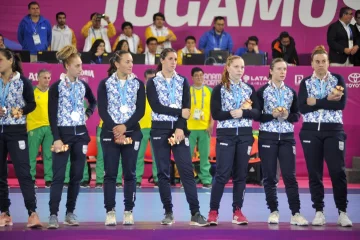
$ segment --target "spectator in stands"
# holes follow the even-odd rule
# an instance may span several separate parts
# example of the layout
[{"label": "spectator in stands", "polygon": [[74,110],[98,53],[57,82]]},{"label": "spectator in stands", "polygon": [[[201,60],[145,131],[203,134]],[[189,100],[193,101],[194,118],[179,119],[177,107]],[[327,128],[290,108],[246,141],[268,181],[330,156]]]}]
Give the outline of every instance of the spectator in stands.
[{"label": "spectator in stands", "polygon": [[[355,19],[356,23],[352,26],[354,26],[354,34],[356,38],[356,39],[360,39],[360,10],[357,10],[355,13]],[[354,65],[356,66],[360,66],[360,51],[357,51],[355,55],[354,61]]]},{"label": "spectator in stands", "polygon": [[215,50],[226,50],[230,52],[228,53],[232,53],[233,47],[233,41],[230,34],[224,31],[225,24],[225,20],[223,16],[218,16],[216,17],[215,17],[213,22],[214,24],[213,29],[209,31],[204,33],[200,39],[199,44],[199,49],[207,56],[209,55],[210,51]]},{"label": "spectator in stands", "polygon": [[93,53],[92,54],[92,58],[91,62],[97,64],[101,64],[102,62],[102,58],[104,53],[106,53],[105,48],[105,41],[102,39],[97,39],[93,44],[89,52]]},{"label": "spectator in stands", "polygon": [[359,48],[360,44],[360,39],[355,32],[355,27],[350,24],[352,18],[353,12],[351,8],[347,7],[340,8],[339,20],[329,26],[327,33],[327,40],[329,47],[329,58],[331,66],[353,66],[354,60],[354,56],[357,52]]},{"label": "spectator in stands", "polygon": [[178,56],[177,61],[178,65],[182,65],[183,55],[185,54],[192,53],[199,54],[202,52],[196,48],[196,40],[194,36],[187,36],[185,40],[185,47],[179,50],[178,49],[177,56]]},{"label": "spectator in stands", "polygon": [[290,36],[288,32],[282,32],[279,37],[273,41],[271,45],[272,47],[272,56],[274,59],[277,58],[282,58],[290,65],[299,65],[299,60],[297,52],[295,47],[295,43],[294,38]]},{"label": "spectator in stands", "polygon": [[168,28],[164,26],[165,18],[164,14],[159,12],[153,15],[153,24],[146,28],[145,34],[145,38],[147,39],[151,37],[153,37],[157,39],[157,44],[158,42],[157,48],[157,52],[159,53],[165,48],[170,48],[172,47],[171,42],[178,40],[176,36],[173,32],[173,31]]},{"label": "spectator in stands", "polygon": [[148,65],[155,65],[155,59],[157,51],[158,42],[156,38],[152,37],[151,37],[146,40],[147,47],[147,51],[145,53],[145,64]]},{"label": "spectator in stands", "polygon": [[115,51],[119,51],[120,50],[129,52],[129,44],[127,40],[123,39],[124,40],[120,40],[117,44],[115,50]]},{"label": "spectator in stands", "polygon": [[131,53],[137,54],[138,53],[139,54],[143,52],[142,44],[141,40],[137,34],[133,33],[133,26],[131,22],[124,22],[121,27],[123,32],[115,41],[112,49],[113,51],[120,50],[122,49],[116,49],[117,46],[119,41],[122,40],[127,40],[129,48]]},{"label": "spectator in stands", "polygon": [[66,25],[66,14],[63,12],[57,12],[56,17],[57,25],[54,25],[52,29],[51,51],[58,51],[67,45],[73,45],[75,48],[77,43],[75,34],[73,30]]},{"label": "spectator in stands", "polygon": [[[36,106],[35,110],[27,115],[27,122],[28,142],[29,146],[30,166],[30,172],[33,180],[35,183],[37,156],[39,151],[39,147],[42,146],[42,158],[44,167],[44,171],[45,187],[50,188],[53,176],[52,169],[52,159],[51,146],[53,142],[53,138],[50,126],[48,115],[48,94],[49,86],[51,79],[51,73],[47,69],[43,69],[38,72],[38,85],[34,89],[34,94],[35,98]],[[37,188],[36,183],[35,184],[35,188]]]},{"label": "spectator in stands", "polygon": [[257,36],[250,36],[246,42],[245,43],[245,47],[238,48],[236,52],[235,51],[235,55],[240,56],[247,53],[260,54],[264,54],[264,52],[260,50],[259,51],[258,44],[259,40],[258,40]]},{"label": "spectator in stands", "polygon": [[18,30],[18,40],[24,50],[30,51],[30,58],[31,62],[37,62],[37,51],[46,51],[51,44],[52,36],[51,25],[49,21],[40,15],[40,5],[36,2],[30,2],[28,5],[29,14],[22,19],[19,25]]},{"label": "spectator in stands", "polygon": [[[34,98],[33,88],[31,82],[23,76],[20,58],[8,49],[0,49],[0,116],[2,127],[0,133],[0,190],[0,209],[1,213],[0,218],[0,227],[13,225],[9,210],[11,203],[9,197],[8,183],[7,179],[8,175],[7,168],[7,156],[9,154],[14,166],[29,217],[27,227],[43,227],[36,212],[37,205],[34,184],[31,178],[29,161],[28,138],[26,128],[26,115],[33,111],[36,106]],[[15,108],[16,112],[12,109]],[[18,204],[16,207],[20,207]]]},{"label": "spectator in stands", "polygon": [[[109,17],[107,15],[103,14],[96,13],[92,13],[90,19],[90,21],[83,27],[81,31],[82,35],[86,38],[85,40],[85,44],[83,50],[84,52],[88,52],[95,41],[97,39],[103,39],[105,43],[105,48],[106,52],[111,52],[111,47],[109,38],[111,38],[115,36],[116,35],[116,31],[115,27],[112,22],[111,24]],[[101,25],[101,21],[102,17],[108,23],[108,27],[106,29],[105,27]]]},{"label": "spectator in stands", "polygon": [[0,49],[5,49],[6,47],[4,42],[4,38],[2,34],[0,34]]}]

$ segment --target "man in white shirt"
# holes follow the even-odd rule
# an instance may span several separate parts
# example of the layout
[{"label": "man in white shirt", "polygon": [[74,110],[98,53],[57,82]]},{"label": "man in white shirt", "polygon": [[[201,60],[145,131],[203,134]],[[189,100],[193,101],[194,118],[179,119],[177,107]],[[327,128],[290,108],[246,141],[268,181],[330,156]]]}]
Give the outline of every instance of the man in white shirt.
[{"label": "man in white shirt", "polygon": [[[110,21],[109,17],[104,14],[94,13],[92,14],[91,15],[91,20],[82,28],[81,32],[85,39],[85,43],[83,51],[88,52],[91,48],[96,39],[103,39],[105,43],[105,48],[106,52],[110,53],[111,51],[111,47],[109,38],[113,38],[116,34],[116,30],[114,25]],[[104,19],[108,24],[107,28],[101,25],[101,19]]]},{"label": "man in white shirt", "polygon": [[156,38],[152,37],[151,37],[146,40],[147,47],[147,51],[145,53],[145,64],[148,65],[155,65],[155,59],[157,52],[158,42]]},{"label": "man in white shirt", "polygon": [[115,51],[117,44],[122,40],[127,40],[129,46],[129,50],[130,52],[135,54],[139,54],[143,52],[142,44],[141,40],[137,34],[133,33],[133,26],[131,22],[124,22],[121,27],[123,32],[118,36],[113,45],[112,50]]},{"label": "man in white shirt", "polygon": [[52,34],[51,51],[58,51],[67,45],[72,45],[76,48],[76,37],[73,30],[66,25],[66,14],[63,12],[58,12],[56,15],[57,25],[54,25],[52,29]]},{"label": "man in white shirt", "polygon": [[346,7],[340,8],[339,20],[329,26],[327,34],[327,41],[330,49],[329,53],[330,65],[333,66],[353,66],[354,55],[356,54],[359,48],[360,42],[360,38],[355,35],[355,30],[354,26],[350,24],[352,18],[353,12],[352,8]]}]

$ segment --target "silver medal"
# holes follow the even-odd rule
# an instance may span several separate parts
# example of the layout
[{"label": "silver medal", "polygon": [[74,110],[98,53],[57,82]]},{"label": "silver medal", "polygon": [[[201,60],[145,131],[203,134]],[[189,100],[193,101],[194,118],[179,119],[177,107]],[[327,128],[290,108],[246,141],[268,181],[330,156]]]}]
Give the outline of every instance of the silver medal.
[{"label": "silver medal", "polygon": [[79,113],[74,111],[74,112],[71,113],[71,118],[72,120],[77,122],[78,121],[80,120],[80,114]]},{"label": "silver medal", "polygon": [[177,108],[177,105],[175,104],[170,104],[170,106],[168,107],[173,108]]},{"label": "silver medal", "polygon": [[120,107],[120,112],[123,113],[127,113],[128,111],[128,106],[126,105]]}]

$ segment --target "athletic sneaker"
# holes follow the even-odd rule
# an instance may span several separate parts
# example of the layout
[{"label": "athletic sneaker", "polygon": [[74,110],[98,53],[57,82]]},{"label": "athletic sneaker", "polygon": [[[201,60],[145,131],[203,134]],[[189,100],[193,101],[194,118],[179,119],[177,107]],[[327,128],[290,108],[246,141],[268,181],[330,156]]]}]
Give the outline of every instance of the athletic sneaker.
[{"label": "athletic sneaker", "polygon": [[214,225],[214,226],[218,225],[218,212],[215,210],[210,210],[207,221],[210,225]]},{"label": "athletic sneaker", "polygon": [[103,188],[103,184],[99,183],[96,183],[95,187],[96,189],[100,189]]},{"label": "athletic sneaker", "polygon": [[277,211],[273,211],[270,215],[268,219],[268,223],[271,224],[279,224],[279,212]]},{"label": "athletic sneaker", "polygon": [[212,187],[212,185],[210,184],[203,184],[202,188],[205,189],[211,189]]},{"label": "athletic sneaker", "polygon": [[343,227],[352,227],[352,222],[348,217],[346,212],[340,211],[340,215],[339,215],[337,223],[339,223],[337,224]]},{"label": "athletic sneaker", "polygon": [[295,213],[295,215],[291,216],[291,220],[290,223],[291,225],[304,226],[308,226],[308,221],[299,213]]},{"label": "athletic sneaker", "polygon": [[78,217],[74,214],[69,212],[69,213],[66,214],[64,223],[65,225],[74,226],[79,226],[79,223],[76,218]]},{"label": "athletic sneaker", "polygon": [[200,212],[196,212],[195,215],[191,216],[191,218],[190,225],[194,226],[198,226],[202,227],[207,226],[210,224],[206,221],[205,217],[200,214]]},{"label": "athletic sneaker", "polygon": [[51,215],[49,218],[48,227],[46,228],[51,229],[55,229],[59,228],[59,226],[58,219],[56,215]]},{"label": "athletic sneaker", "polygon": [[52,183],[52,181],[46,181],[45,184],[45,188],[50,188]]},{"label": "athletic sneaker", "polygon": [[161,222],[162,225],[171,225],[176,222],[174,220],[173,212],[167,212],[169,213],[165,213],[165,217]]},{"label": "athletic sneaker", "polygon": [[237,208],[233,214],[233,218],[232,223],[235,224],[240,225],[244,225],[248,224],[248,220],[246,218],[243,214],[241,210],[241,209]]},{"label": "athletic sneaker", "polygon": [[325,225],[326,222],[324,213],[321,211],[317,211],[313,220],[312,223],[313,226],[321,226]]},{"label": "athletic sneaker", "polygon": [[88,182],[81,182],[80,184],[80,188],[90,188],[90,186]]},{"label": "athletic sneaker", "polygon": [[2,214],[1,212],[0,219],[0,227],[10,226],[14,225],[13,224],[11,216],[9,216],[5,213],[7,212],[3,212]]},{"label": "athletic sneaker", "polygon": [[117,183],[116,186],[117,189],[122,189],[123,187],[122,183]]},{"label": "athletic sneaker", "polygon": [[134,220],[132,211],[124,211],[123,218],[123,225],[132,225],[134,224]]},{"label": "athletic sneaker", "polygon": [[117,224],[116,217],[116,213],[113,209],[112,211],[107,212],[106,217],[105,225],[108,226],[116,226]]},{"label": "athletic sneaker", "polygon": [[38,214],[36,212],[32,212],[28,219],[27,227],[30,228],[41,228],[42,226],[42,225],[39,218]]}]

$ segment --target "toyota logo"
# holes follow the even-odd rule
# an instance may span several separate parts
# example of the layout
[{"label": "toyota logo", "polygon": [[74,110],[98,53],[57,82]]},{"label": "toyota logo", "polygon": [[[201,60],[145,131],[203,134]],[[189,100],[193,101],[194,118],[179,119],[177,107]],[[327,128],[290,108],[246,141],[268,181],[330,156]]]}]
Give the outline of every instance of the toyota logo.
[{"label": "toyota logo", "polygon": [[356,83],[354,84],[359,83],[360,83],[360,73],[352,73],[348,76],[348,80],[352,83]]}]

